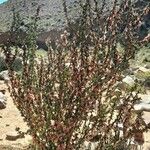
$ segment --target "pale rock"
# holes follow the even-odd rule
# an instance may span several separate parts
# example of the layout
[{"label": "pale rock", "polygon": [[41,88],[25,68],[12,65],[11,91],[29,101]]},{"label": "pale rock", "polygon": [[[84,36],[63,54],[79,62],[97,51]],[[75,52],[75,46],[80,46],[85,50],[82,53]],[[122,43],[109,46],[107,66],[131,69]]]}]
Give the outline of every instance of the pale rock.
[{"label": "pale rock", "polygon": [[54,126],[55,124],[55,120],[51,120],[51,125]]},{"label": "pale rock", "polygon": [[150,72],[150,69],[148,69],[144,67],[138,67],[140,68],[136,71],[140,71],[146,73],[146,72]]},{"label": "pale rock", "polygon": [[92,142],[91,145],[91,150],[96,150],[98,146],[98,142]]},{"label": "pale rock", "polygon": [[83,145],[83,147],[85,150],[90,148],[90,142],[89,141],[85,141]]},{"label": "pale rock", "polygon": [[142,99],[138,102],[140,103],[135,104],[134,107],[135,111],[145,111],[150,112],[150,95],[148,94],[139,94],[139,97]]},{"label": "pale rock", "polygon": [[66,65],[64,66],[68,67],[72,64],[69,62],[68,62],[64,64]]},{"label": "pale rock", "polygon": [[98,142],[95,142],[85,141],[83,145],[83,149],[86,150],[96,150],[98,147]]},{"label": "pale rock", "polygon": [[150,104],[150,95],[148,94],[139,94],[139,95],[141,99],[140,103],[141,101],[141,103]]},{"label": "pale rock", "polygon": [[130,86],[134,86],[135,84],[135,82],[133,78],[129,76],[126,76],[122,81]]},{"label": "pale rock", "polygon": [[10,80],[8,70],[6,70],[1,72],[0,73],[0,80],[10,81],[8,80]]},{"label": "pale rock", "polygon": [[139,112],[144,111],[150,112],[150,104],[142,103],[138,103],[140,104],[135,104],[134,107],[135,111],[138,111],[136,112],[141,111]]}]

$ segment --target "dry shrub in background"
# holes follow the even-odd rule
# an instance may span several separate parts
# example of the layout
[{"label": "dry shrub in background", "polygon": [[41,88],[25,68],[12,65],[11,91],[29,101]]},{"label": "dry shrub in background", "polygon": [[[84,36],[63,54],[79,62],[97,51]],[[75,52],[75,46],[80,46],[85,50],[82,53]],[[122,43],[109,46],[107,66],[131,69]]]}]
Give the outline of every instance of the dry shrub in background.
[{"label": "dry shrub in background", "polygon": [[[46,59],[41,59],[38,63],[35,57],[36,45],[35,39],[37,24],[37,17],[27,28],[27,33],[26,42],[22,41],[23,45],[22,47],[23,53],[21,54],[23,67],[22,71],[19,75],[12,70],[11,63],[16,58],[18,51],[16,47],[16,54],[11,52],[8,45],[3,47],[9,68],[11,80],[11,94],[15,104],[28,124],[36,149],[45,150],[72,150],[85,149],[85,143],[90,142],[95,142],[98,150],[120,150],[131,149],[131,141],[138,140],[134,138],[136,134],[142,134],[147,128],[138,114],[134,113],[134,104],[139,100],[138,95],[132,88],[130,92],[122,90],[119,85],[122,81],[122,71],[129,67],[128,61],[133,58],[136,49],[137,39],[133,34],[137,27],[139,19],[144,13],[139,15],[133,12],[131,0],[122,1],[120,5],[115,1],[111,11],[106,16],[105,2],[101,7],[96,0],[93,1],[92,6],[90,0],[84,1],[86,3],[79,2],[81,9],[81,16],[78,22],[78,27],[72,28],[71,24],[67,15],[67,7],[65,1],[63,1],[64,10],[68,23],[68,28],[56,43],[55,50],[51,45],[51,41],[46,41],[49,46],[48,55]],[[120,42],[124,43],[123,50],[119,52],[117,45]]]}]

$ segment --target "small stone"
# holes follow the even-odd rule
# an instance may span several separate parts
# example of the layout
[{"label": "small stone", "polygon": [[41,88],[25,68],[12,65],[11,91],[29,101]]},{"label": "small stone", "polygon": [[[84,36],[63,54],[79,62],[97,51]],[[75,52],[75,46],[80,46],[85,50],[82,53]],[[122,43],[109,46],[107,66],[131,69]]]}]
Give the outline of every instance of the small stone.
[{"label": "small stone", "polygon": [[6,105],[4,101],[0,99],[0,109],[5,109],[6,107]]},{"label": "small stone", "polygon": [[137,66],[133,67],[131,67],[132,71],[134,72],[138,70],[140,68]]},{"label": "small stone", "polygon": [[11,79],[9,77],[8,70],[7,70],[0,72],[0,79],[2,80],[9,81]]},{"label": "small stone", "polygon": [[134,86],[135,84],[135,82],[133,78],[129,76],[126,76],[122,81],[130,86]]},{"label": "small stone", "polygon": [[144,86],[148,88],[150,88],[150,78],[146,79],[144,82]]},{"label": "small stone", "polygon": [[124,72],[124,75],[134,75],[134,70],[133,72],[132,68],[128,68],[130,69],[126,69]]},{"label": "small stone", "polygon": [[5,95],[1,92],[0,93],[0,99],[2,99],[6,100],[6,99]]},{"label": "small stone", "polygon": [[141,94],[139,95],[141,98],[141,102],[140,100],[141,103],[150,104],[150,95],[148,94]]},{"label": "small stone", "polygon": [[0,90],[1,93],[4,94],[6,93],[6,90],[4,89],[2,90]]},{"label": "small stone", "polygon": [[6,140],[13,141],[15,141],[20,138],[24,138],[24,134],[20,134],[16,132],[11,132],[11,133],[6,135]]},{"label": "small stone", "polygon": [[144,67],[147,69],[150,69],[150,64],[146,64]]},{"label": "small stone", "polygon": [[51,120],[51,125],[54,126],[55,125],[55,121],[53,120]]},{"label": "small stone", "polygon": [[150,104],[140,103],[139,104],[135,104],[134,107],[135,111],[140,112],[145,111],[150,112]]},{"label": "small stone", "polygon": [[6,107],[6,98],[4,94],[0,92],[0,109],[5,109]]},{"label": "small stone", "polygon": [[83,145],[83,149],[88,150],[88,149],[93,150],[97,149],[98,147],[98,142],[95,142],[85,141]]},{"label": "small stone", "polygon": [[139,67],[138,71],[145,72],[150,72],[150,69],[148,69],[144,67]]}]

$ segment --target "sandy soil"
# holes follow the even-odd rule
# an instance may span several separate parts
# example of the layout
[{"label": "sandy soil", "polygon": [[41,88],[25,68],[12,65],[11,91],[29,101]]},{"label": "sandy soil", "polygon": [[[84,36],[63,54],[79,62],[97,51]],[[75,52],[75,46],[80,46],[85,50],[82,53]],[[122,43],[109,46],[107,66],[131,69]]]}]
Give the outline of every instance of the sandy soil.
[{"label": "sandy soil", "polygon": [[[15,129],[18,128],[20,128],[20,131],[25,132],[29,129],[28,128],[26,124],[23,120],[23,119],[20,114],[18,110],[15,106],[7,90],[6,90],[7,104],[5,109],[1,110],[0,111],[0,150],[6,149],[4,150],[15,149],[13,150],[25,149],[25,147],[27,147],[31,141],[31,137],[29,135],[25,135],[25,137],[24,138],[20,138],[14,141],[12,141],[6,140],[6,135],[11,135],[15,133],[17,133]],[[4,82],[0,81],[0,90],[5,89],[7,89],[7,87],[2,83]]]}]

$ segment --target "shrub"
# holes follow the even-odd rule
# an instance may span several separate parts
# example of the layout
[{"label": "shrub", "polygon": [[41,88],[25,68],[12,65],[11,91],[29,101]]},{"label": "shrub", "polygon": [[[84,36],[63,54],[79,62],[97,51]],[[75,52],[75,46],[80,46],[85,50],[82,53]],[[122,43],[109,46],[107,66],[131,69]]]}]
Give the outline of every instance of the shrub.
[{"label": "shrub", "polygon": [[[37,18],[28,27],[27,32],[28,33],[27,43],[24,47],[22,56],[23,62],[23,66],[22,73],[17,76],[9,64],[11,64],[9,56],[12,55],[8,48],[4,49],[8,62],[11,80],[11,94],[14,102],[24,118],[30,128],[30,132],[37,149],[44,150],[64,150],[83,149],[84,143],[88,141],[97,143],[99,150],[109,150],[130,149],[131,140],[133,139],[137,142],[141,142],[136,138],[136,134],[141,135],[147,128],[147,126],[143,125],[141,116],[134,113],[134,104],[139,100],[138,93],[133,92],[132,88],[130,92],[127,91],[119,90],[118,85],[122,80],[122,71],[129,67],[128,62],[134,55],[136,41],[132,35],[132,31],[137,19],[137,17],[133,15],[132,8],[132,3],[129,1],[123,1],[119,8],[115,3],[109,15],[104,18],[105,22],[101,22],[101,17],[103,17],[105,3],[100,10],[95,0],[94,6],[90,6],[90,1],[86,1],[84,4],[80,3],[82,10],[78,26],[75,30],[71,28],[67,14],[67,9],[65,1],[63,1],[64,10],[69,25],[68,32],[66,31],[61,35],[60,40],[56,42],[56,48],[52,49],[50,41],[49,40],[48,60],[41,59],[40,65],[36,63],[35,59],[36,44],[35,40],[37,24]],[[120,54],[117,48],[117,44],[121,37],[123,37],[125,44],[121,53]],[[120,28],[126,23],[123,21],[127,21],[123,31],[120,33]],[[122,20],[123,16],[127,18],[127,20]],[[67,33],[70,32],[71,36]]]},{"label": "shrub", "polygon": [[0,57],[0,72],[6,70],[7,70],[7,65],[6,65],[4,57]]},{"label": "shrub", "polygon": [[[16,58],[12,64],[12,67],[14,71],[20,71],[22,68],[22,60],[20,58]],[[0,57],[0,71],[3,71],[9,69],[7,67],[7,63],[5,61],[5,57]]]},{"label": "shrub", "polygon": [[16,58],[13,63],[12,66],[13,70],[17,72],[17,71],[21,71],[22,69],[22,60],[20,58]]}]

